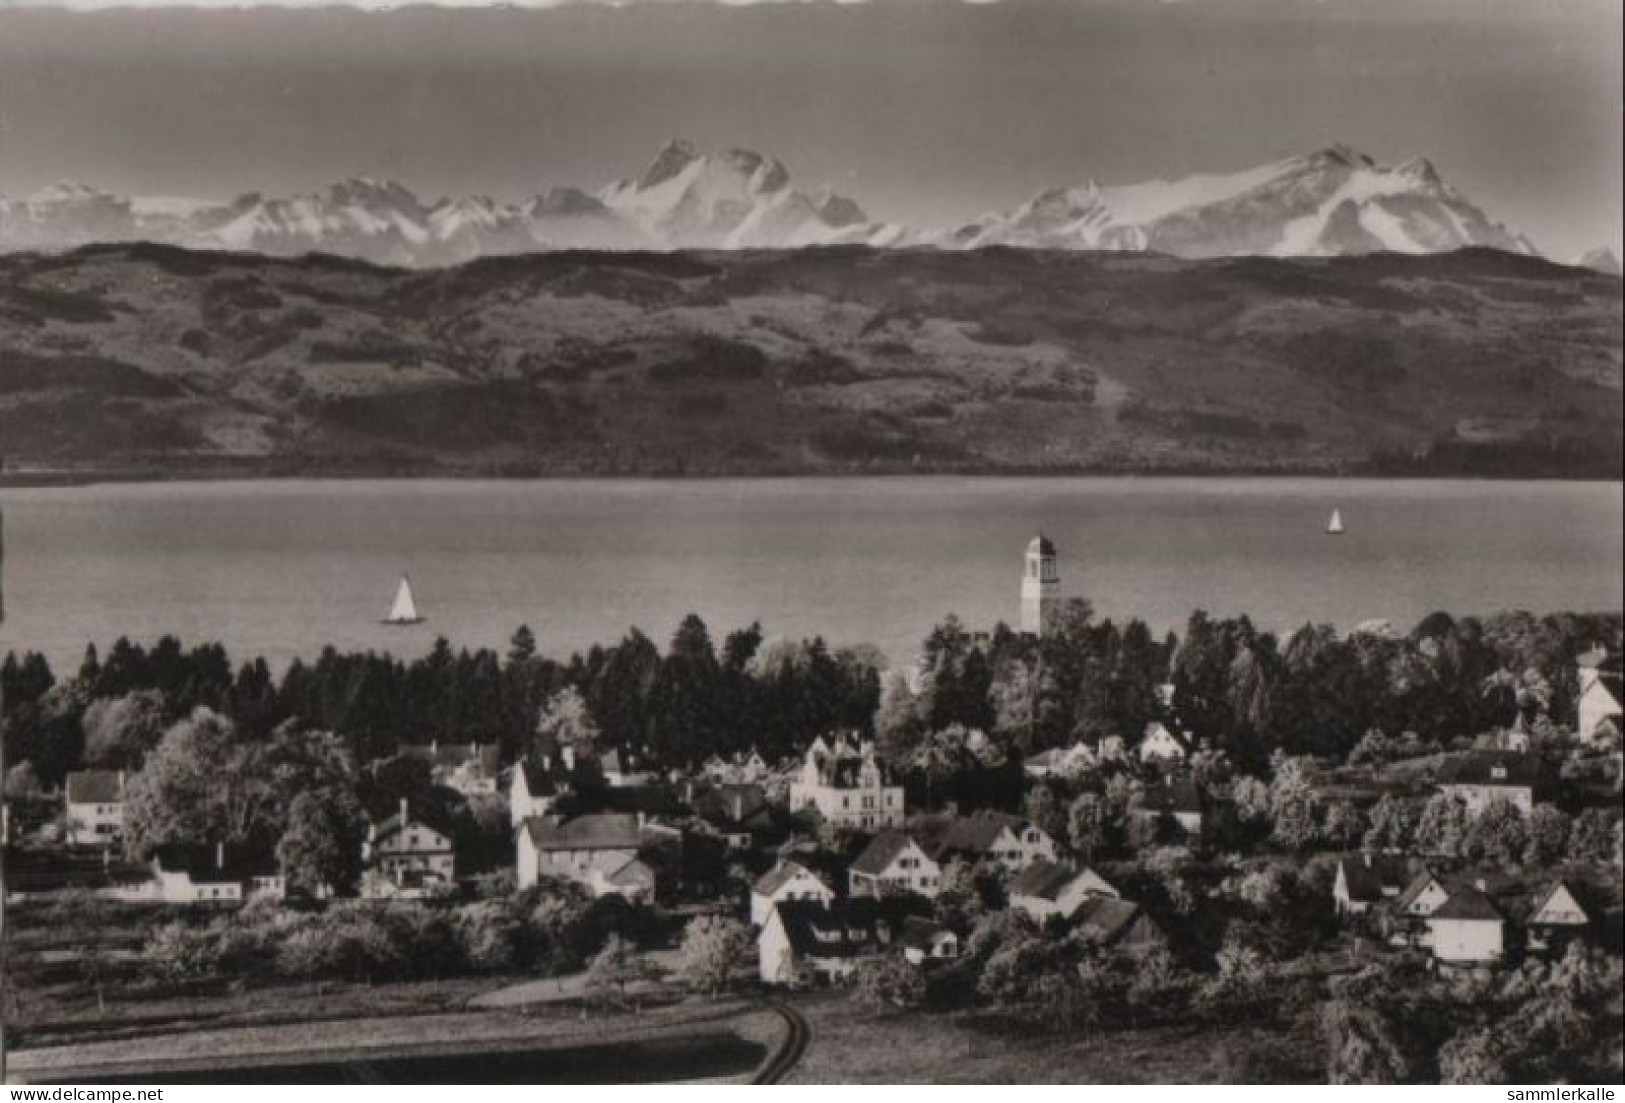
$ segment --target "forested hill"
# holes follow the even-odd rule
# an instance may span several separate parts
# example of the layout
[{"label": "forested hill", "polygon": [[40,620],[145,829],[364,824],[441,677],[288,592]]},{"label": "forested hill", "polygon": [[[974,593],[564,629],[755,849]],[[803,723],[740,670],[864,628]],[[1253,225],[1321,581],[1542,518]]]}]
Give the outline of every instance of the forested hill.
[{"label": "forested hill", "polygon": [[731,474],[903,472],[1368,472],[1619,477],[1622,464],[1622,310],[1619,278],[1482,249],[1428,257],[1191,261],[1157,256],[993,250],[948,253],[841,248],[757,253],[541,254],[486,260],[448,269],[408,272],[318,256],[292,260],[136,245],[0,258],[0,447],[10,471],[64,470],[98,474]]}]

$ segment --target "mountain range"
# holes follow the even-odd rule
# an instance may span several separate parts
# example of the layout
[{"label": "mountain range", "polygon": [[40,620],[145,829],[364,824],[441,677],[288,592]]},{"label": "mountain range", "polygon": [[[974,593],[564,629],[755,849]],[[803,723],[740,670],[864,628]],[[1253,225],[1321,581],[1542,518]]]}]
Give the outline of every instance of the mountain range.
[{"label": "mountain range", "polygon": [[[416,270],[317,255],[293,258],[117,243],[57,253],[0,254],[0,446],[8,475],[662,474],[1371,472],[1618,478],[1623,461],[1620,278],[1484,247],[1420,256],[1177,258],[1159,254],[1001,248],[973,251],[838,246],[813,249],[641,252],[536,252]],[[738,212],[692,205],[671,216],[666,233],[715,233],[718,221],[746,227]],[[478,225],[479,206],[456,212]]]},{"label": "mountain range", "polygon": [[1389,252],[1424,254],[1480,246],[1533,256],[1535,246],[1485,213],[1421,158],[1388,168],[1355,149],[1339,145],[1242,171],[1123,185],[1084,184],[1049,189],[1011,210],[989,213],[957,227],[935,230],[876,221],[854,199],[827,190],[799,188],[782,162],[752,151],[703,152],[681,140],[670,142],[639,174],[591,191],[562,187],[517,203],[476,195],[424,200],[402,184],[362,177],[285,198],[250,193],[224,204],[176,197],[125,197],[75,183],[56,183],[22,200],[0,201],[0,250],[58,250],[91,243],[136,241],[284,256],[321,252],[411,268],[451,265],[479,257],[554,250],[776,249],[836,245],[961,249],[1001,246],[1065,250],[1150,251],[1191,258],[1244,255],[1331,256]]}]

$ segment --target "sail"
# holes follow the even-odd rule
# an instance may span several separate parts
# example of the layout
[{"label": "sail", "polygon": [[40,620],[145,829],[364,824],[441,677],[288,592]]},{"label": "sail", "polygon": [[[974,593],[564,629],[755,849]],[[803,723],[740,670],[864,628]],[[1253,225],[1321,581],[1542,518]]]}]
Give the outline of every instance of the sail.
[{"label": "sail", "polygon": [[421,619],[417,611],[408,579],[403,576],[400,582],[394,602],[387,619],[391,622],[402,623],[408,623],[415,622]]},{"label": "sail", "polygon": [[1328,534],[1340,534],[1344,532],[1344,527],[1339,509],[1334,509],[1327,527]]}]

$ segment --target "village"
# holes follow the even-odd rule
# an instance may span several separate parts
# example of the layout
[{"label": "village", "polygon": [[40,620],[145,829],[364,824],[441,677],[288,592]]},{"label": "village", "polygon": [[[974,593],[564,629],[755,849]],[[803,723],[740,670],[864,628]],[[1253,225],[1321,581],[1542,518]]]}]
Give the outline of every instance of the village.
[{"label": "village", "polygon": [[[169,668],[130,647],[51,687],[15,655],[6,665],[7,700],[30,708],[6,759],[6,881],[14,916],[7,1027],[44,1045],[76,1036],[60,1024],[106,1017],[111,992],[121,1008],[229,984],[489,978],[520,990],[539,976],[605,1014],[629,1015],[676,992],[849,1000],[901,1022],[980,1007],[1043,1029],[1087,1034],[1161,1023],[1302,1012],[1315,1003],[1326,1054],[1256,1053],[1246,1075],[1362,1081],[1526,1075],[1559,1059],[1617,1077],[1621,927],[1621,667],[1618,617],[1518,622],[1539,640],[1506,641],[1495,664],[1464,658],[1493,633],[1425,623],[1407,641],[1385,625],[1365,625],[1345,639],[1298,637],[1271,663],[1269,719],[1249,697],[1248,657],[1272,653],[1245,622],[1194,621],[1178,643],[1091,620],[1087,606],[1062,595],[1057,547],[1039,535],[1023,554],[1018,628],[982,635],[947,621],[906,670],[887,672],[811,646],[730,637],[720,655],[686,622],[643,703],[603,688],[623,652],[587,657],[523,687],[519,738],[466,738],[480,723],[448,723],[439,737],[392,740],[387,706],[365,731],[327,731],[319,715],[276,722],[254,748],[242,739],[272,680],[244,667],[210,703],[177,651]],[[1570,1015],[1616,1024],[1561,1044],[1512,1022],[1528,1010],[1507,984],[1548,975]],[[706,709],[748,688],[775,736],[712,738]],[[1377,657],[1393,686],[1333,716],[1330,703],[1362,695],[1336,666],[1340,652]],[[1408,1039],[1384,1006],[1424,990],[1445,1010]],[[1448,735],[1366,723],[1378,707],[1450,724],[1492,720]],[[61,715],[76,708],[77,754],[61,755]],[[517,636],[508,668],[535,670],[534,646]],[[357,674],[340,679],[353,699],[370,691]],[[1270,740],[1271,723],[1314,731]],[[189,703],[164,698],[165,678]],[[1522,646],[1538,661],[1507,661]]]}]

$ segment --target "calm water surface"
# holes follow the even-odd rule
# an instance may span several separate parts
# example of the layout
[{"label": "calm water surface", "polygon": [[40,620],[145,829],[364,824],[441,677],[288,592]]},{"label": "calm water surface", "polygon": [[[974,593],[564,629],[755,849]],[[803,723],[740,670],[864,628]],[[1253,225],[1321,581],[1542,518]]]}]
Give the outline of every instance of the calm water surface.
[{"label": "calm water surface", "polygon": [[[1021,555],[1030,535],[1041,526],[1059,545],[1063,586],[1114,618],[1143,617],[1159,631],[1181,626],[1192,609],[1251,614],[1262,627],[1285,630],[1312,619],[1346,627],[1381,616],[1406,629],[1429,612],[1617,610],[1622,606],[1622,501],[1620,484],[1204,479],[932,479],[707,481],[308,481],[117,485],[4,492],[6,613],[0,647],[43,649],[55,663],[76,663],[86,643],[173,633],[190,642],[222,639],[237,658],[259,652],[279,665],[330,644],[416,655],[443,633],[459,644],[501,646],[520,622],[531,624],[545,651],[562,652],[615,638],[634,624],[663,642],[686,611],[699,612],[717,634],[759,619],[771,634],[822,635],[837,643],[872,642],[905,659],[931,625],[951,610],[977,626],[1016,618]],[[408,629],[381,626],[401,572],[409,572],[426,624]],[[1342,538],[1323,533],[1334,506],[1349,527]]]}]

